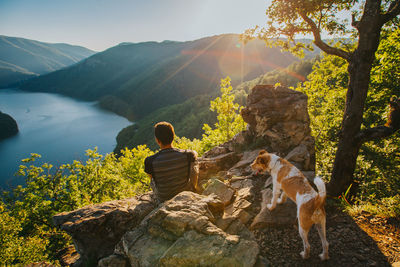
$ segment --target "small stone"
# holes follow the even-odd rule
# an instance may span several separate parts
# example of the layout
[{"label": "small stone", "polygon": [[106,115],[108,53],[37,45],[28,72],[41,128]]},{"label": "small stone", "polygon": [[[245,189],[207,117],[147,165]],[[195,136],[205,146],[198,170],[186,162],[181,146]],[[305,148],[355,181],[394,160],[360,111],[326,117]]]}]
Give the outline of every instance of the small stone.
[{"label": "small stone", "polygon": [[252,203],[244,199],[239,199],[239,200],[234,202],[233,207],[236,209],[246,209],[250,207]]},{"label": "small stone", "polygon": [[232,214],[232,216],[237,218],[244,224],[245,224],[251,219],[251,215],[242,209],[240,209],[236,211]]},{"label": "small stone", "polygon": [[227,241],[233,244],[235,244],[239,243],[240,237],[237,235],[227,235],[226,238]]},{"label": "small stone", "polygon": [[218,196],[224,204],[224,205],[228,205],[230,203],[235,192],[234,189],[233,189],[224,183],[217,179],[212,179],[206,189],[202,192],[203,195],[207,195],[214,194]]}]

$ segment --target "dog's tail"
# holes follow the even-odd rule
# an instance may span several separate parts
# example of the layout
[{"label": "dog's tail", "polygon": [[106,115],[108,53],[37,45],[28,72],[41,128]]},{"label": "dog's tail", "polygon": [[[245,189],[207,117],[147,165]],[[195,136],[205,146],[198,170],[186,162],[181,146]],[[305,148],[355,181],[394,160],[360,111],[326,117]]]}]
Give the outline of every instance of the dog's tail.
[{"label": "dog's tail", "polygon": [[322,206],[325,204],[326,194],[326,189],[324,181],[318,176],[314,178],[314,183],[316,186],[318,190],[318,200],[317,206]]}]

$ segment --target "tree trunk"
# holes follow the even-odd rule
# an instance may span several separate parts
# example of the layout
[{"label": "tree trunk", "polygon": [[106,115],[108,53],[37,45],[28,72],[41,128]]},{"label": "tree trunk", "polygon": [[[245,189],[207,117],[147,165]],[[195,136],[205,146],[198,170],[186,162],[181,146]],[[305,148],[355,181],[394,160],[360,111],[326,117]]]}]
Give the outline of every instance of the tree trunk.
[{"label": "tree trunk", "polygon": [[334,163],[331,179],[327,186],[328,194],[334,196],[338,196],[348,188],[353,181],[353,176],[360,147],[362,143],[356,137],[360,130],[363,118],[364,107],[368,90],[372,65],[375,58],[375,53],[378,48],[382,24],[378,15],[379,8],[373,7],[369,10],[366,6],[363,17],[358,24],[359,36],[359,41],[357,49],[350,56],[348,69],[349,75],[349,83],[346,98],[346,102],[339,140]]}]

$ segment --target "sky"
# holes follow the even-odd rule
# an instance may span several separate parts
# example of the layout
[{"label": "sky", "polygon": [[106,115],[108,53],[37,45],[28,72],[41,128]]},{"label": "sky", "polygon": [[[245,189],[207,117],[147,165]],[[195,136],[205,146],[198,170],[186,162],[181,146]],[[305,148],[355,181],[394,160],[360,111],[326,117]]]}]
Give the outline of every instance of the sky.
[{"label": "sky", "polygon": [[162,41],[166,40],[185,41],[198,39],[203,37],[226,33],[242,33],[247,29],[258,25],[263,26],[267,18],[265,12],[270,0],[133,0],[0,0],[0,35],[19,37],[53,43],[66,43],[83,46],[96,51],[100,51],[124,42]]}]

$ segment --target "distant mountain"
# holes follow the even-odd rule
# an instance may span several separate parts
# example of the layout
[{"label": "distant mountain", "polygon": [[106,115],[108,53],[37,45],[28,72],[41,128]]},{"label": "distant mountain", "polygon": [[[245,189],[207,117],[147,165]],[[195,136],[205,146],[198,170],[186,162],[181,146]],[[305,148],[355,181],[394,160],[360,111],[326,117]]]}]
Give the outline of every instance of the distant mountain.
[{"label": "distant mountain", "polygon": [[58,70],[76,63],[94,54],[96,52],[80,46],[75,46],[67,44],[51,44],[27,39],[0,35],[0,88],[43,74]]},{"label": "distant mountain", "polygon": [[181,103],[197,95],[209,95],[219,90],[220,79],[229,75],[234,85],[244,81],[252,79],[268,71],[278,68],[284,68],[297,59],[288,53],[282,53],[279,49],[266,47],[263,41],[255,40],[244,46],[239,41],[238,35],[232,34],[226,34],[185,42],[163,41],[165,42],[124,43],[92,56],[72,66],[29,80],[21,85],[21,89],[25,90],[58,93],[86,100],[99,100],[102,107],[109,109],[132,120],[138,120],[160,108]]}]

